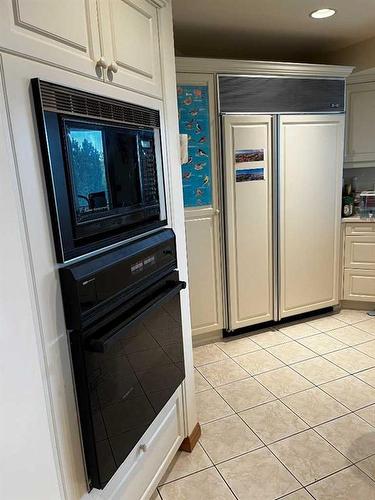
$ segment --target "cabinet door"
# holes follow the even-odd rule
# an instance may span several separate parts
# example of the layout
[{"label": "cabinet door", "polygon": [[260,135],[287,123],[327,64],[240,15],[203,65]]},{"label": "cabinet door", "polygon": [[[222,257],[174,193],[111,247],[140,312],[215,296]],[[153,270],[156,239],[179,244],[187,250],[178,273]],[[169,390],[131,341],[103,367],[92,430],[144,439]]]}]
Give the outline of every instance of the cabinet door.
[{"label": "cabinet door", "polygon": [[273,319],[273,297],[272,198],[272,116],[234,116],[228,115],[223,117],[224,123],[224,158],[226,217],[226,248],[227,254],[229,326],[231,330],[271,320]]},{"label": "cabinet door", "polygon": [[375,82],[359,84],[352,84],[347,86],[347,124],[346,147],[345,161],[350,162],[367,162],[375,160],[375,142],[374,138],[375,118]]},{"label": "cabinet door", "polygon": [[345,241],[345,268],[362,269],[375,269],[375,234],[372,236],[346,236]]},{"label": "cabinet door", "polygon": [[0,46],[10,50],[46,61],[64,68],[95,77],[102,77],[101,68],[95,66],[101,55],[96,7],[96,0],[2,0],[1,4],[0,29]]},{"label": "cabinet door", "polygon": [[281,116],[280,121],[280,237],[279,257],[280,277],[280,314],[282,318],[335,305],[338,301],[340,220],[344,122],[343,115],[319,115]]},{"label": "cabinet door", "polygon": [[217,132],[214,79],[213,75],[197,74],[182,74],[177,74],[177,86],[180,133],[187,133],[190,137],[188,148],[188,162],[182,165],[182,174],[185,210],[185,219],[192,328],[193,337],[217,331],[223,329],[223,298],[222,275],[223,261],[221,249],[221,226],[219,206],[220,201],[219,192],[217,152]]},{"label": "cabinet door", "polygon": [[99,0],[99,17],[105,56],[108,63],[107,80],[114,84],[157,97],[162,96],[161,83],[160,56],[158,19],[158,7],[146,0]]},{"label": "cabinet door", "polygon": [[370,302],[375,302],[375,270],[355,269],[344,269],[344,300],[350,300]]}]

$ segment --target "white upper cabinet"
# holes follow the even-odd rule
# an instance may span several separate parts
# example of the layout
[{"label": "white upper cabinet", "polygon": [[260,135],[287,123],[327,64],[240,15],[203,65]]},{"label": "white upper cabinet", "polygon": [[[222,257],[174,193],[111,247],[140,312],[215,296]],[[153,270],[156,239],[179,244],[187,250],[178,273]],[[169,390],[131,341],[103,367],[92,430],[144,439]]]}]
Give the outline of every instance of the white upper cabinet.
[{"label": "white upper cabinet", "polygon": [[158,10],[167,4],[163,0],[1,0],[0,33],[0,49],[5,49],[46,61],[57,66],[96,78],[103,79],[107,82],[158,98],[162,97],[161,79]]},{"label": "white upper cabinet", "polygon": [[107,80],[115,84],[157,97],[161,97],[162,93],[161,86],[160,55],[158,17],[158,7],[153,2],[144,0],[99,0],[99,22],[103,44],[103,51],[108,65],[106,73]]},{"label": "white upper cabinet", "polygon": [[347,86],[347,126],[346,141],[345,162],[375,162],[375,82],[351,84]]},{"label": "white upper cabinet", "polygon": [[102,68],[96,64],[100,59],[101,55],[99,33],[97,22],[96,0],[1,0],[0,33],[0,50],[3,48],[43,60],[62,67],[95,77],[102,77]]}]

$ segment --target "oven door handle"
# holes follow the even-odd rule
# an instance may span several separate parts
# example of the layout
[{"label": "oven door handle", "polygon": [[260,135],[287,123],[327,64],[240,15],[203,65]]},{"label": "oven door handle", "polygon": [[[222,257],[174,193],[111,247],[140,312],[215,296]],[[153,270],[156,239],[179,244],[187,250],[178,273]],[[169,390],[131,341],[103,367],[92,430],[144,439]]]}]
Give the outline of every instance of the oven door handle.
[{"label": "oven door handle", "polygon": [[181,290],[186,288],[186,282],[182,281],[176,282],[169,282],[169,287],[163,290],[144,305],[139,308],[124,321],[114,327],[99,338],[93,338],[88,341],[85,347],[86,350],[93,352],[106,352],[110,346],[126,334],[126,331],[136,322],[140,320],[149,313],[169,300],[180,292]]}]

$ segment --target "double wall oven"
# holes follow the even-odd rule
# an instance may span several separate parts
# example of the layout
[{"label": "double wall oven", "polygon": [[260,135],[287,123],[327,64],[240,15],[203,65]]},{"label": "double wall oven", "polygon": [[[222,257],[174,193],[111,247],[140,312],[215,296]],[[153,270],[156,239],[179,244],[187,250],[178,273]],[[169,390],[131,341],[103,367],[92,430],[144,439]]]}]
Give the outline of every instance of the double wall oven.
[{"label": "double wall oven", "polygon": [[180,300],[180,292],[186,285],[178,278],[175,237],[171,229],[163,228],[167,223],[160,135],[160,117],[157,111],[68,88],[35,79],[32,84],[57,259],[60,264],[59,271],[75,384],[83,448],[89,488],[103,488],[115,473],[182,382],[185,375]]}]

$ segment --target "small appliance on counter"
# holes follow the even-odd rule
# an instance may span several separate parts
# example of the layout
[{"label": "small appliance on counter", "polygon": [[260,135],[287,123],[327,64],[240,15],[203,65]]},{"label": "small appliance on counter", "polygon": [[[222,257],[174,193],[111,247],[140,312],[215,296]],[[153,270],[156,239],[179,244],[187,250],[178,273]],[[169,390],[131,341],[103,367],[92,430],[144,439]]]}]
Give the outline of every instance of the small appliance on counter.
[{"label": "small appliance on counter", "polygon": [[352,186],[351,184],[347,184],[343,186],[342,205],[342,216],[346,218],[346,217],[350,217],[353,216],[354,210],[354,195],[352,191]]},{"label": "small appliance on counter", "polygon": [[373,191],[364,191],[360,193],[360,207],[359,212],[360,218],[366,219],[371,218],[375,218],[375,190]]},{"label": "small appliance on counter", "polygon": [[[60,275],[66,321],[69,332],[70,345],[87,475],[88,487],[102,489],[141,439],[143,435],[184,379],[185,375],[180,300],[180,291],[187,285],[179,280],[176,257],[175,237],[172,229],[164,229],[148,236],[60,269]],[[145,449],[146,444],[139,444],[139,454]]]}]

